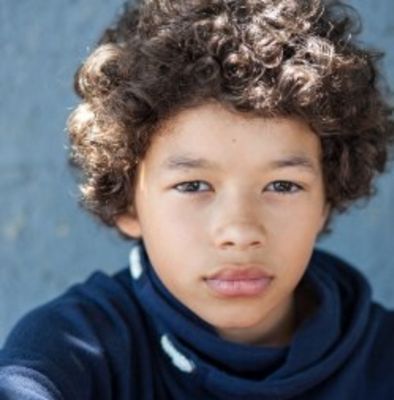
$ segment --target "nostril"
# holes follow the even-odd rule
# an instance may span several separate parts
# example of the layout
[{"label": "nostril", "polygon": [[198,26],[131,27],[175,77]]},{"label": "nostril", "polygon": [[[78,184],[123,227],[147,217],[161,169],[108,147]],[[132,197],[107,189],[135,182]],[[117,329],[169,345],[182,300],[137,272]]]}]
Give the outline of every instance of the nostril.
[{"label": "nostril", "polygon": [[266,233],[262,226],[254,224],[238,223],[231,223],[223,226],[214,233],[216,248],[229,249],[255,249],[263,246],[266,241]]},{"label": "nostril", "polygon": [[250,248],[258,248],[262,246],[262,245],[261,241],[245,242],[247,241],[226,241],[222,243],[220,247],[225,248],[241,248],[245,249]]}]

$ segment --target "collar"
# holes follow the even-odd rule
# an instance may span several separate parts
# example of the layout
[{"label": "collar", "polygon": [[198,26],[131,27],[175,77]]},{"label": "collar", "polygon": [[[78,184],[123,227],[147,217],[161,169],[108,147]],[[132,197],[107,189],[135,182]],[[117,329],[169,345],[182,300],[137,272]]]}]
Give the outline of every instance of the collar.
[{"label": "collar", "polygon": [[324,380],[337,369],[352,353],[366,326],[370,302],[370,288],[362,275],[343,261],[320,250],[314,250],[305,274],[301,282],[310,286],[318,297],[319,306],[315,313],[303,322],[295,334],[289,346],[279,347],[268,347],[234,343],[225,340],[218,335],[213,327],[200,318],[173,296],[164,285],[154,270],[142,241],[135,241],[130,253],[130,271],[133,290],[140,305],[148,316],[155,331],[155,337],[167,361],[170,362],[187,387],[192,381],[214,394],[220,399],[232,398],[236,395],[262,399],[278,396],[295,396]]}]

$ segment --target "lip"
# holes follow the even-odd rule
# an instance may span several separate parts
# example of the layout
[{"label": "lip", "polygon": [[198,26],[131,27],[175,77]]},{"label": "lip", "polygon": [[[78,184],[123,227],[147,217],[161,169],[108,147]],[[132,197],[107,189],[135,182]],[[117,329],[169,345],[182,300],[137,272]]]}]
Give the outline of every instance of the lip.
[{"label": "lip", "polygon": [[269,274],[260,267],[255,265],[243,266],[231,266],[227,266],[215,273],[203,279],[209,288],[216,296],[223,297],[249,297],[263,294],[272,281],[273,276]]},{"label": "lip", "polygon": [[248,265],[241,265],[243,266],[235,265],[227,265],[221,268],[220,270],[205,278],[207,280],[217,279],[218,280],[236,281],[239,280],[252,280],[268,278],[272,278],[273,276],[264,271],[263,267],[253,264]]}]

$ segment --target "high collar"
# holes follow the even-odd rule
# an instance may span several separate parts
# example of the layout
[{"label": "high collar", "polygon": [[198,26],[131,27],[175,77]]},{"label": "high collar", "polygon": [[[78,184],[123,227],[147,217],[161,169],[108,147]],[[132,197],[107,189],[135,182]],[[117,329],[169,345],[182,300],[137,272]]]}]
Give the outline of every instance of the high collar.
[{"label": "high collar", "polygon": [[162,349],[180,372],[180,376],[186,386],[192,382],[200,386],[219,399],[236,398],[236,396],[246,396],[250,399],[268,399],[279,395],[284,399],[298,395],[316,385],[335,372],[352,353],[364,331],[368,317],[370,302],[370,288],[361,274],[341,260],[319,250],[314,250],[301,284],[305,284],[312,288],[318,300],[319,306],[315,313],[300,325],[288,346],[280,347],[269,347],[235,343],[222,339],[212,326],[200,318],[173,296],[161,281],[151,264],[143,242],[135,242],[130,254],[130,267],[133,288],[138,301],[151,320]]}]

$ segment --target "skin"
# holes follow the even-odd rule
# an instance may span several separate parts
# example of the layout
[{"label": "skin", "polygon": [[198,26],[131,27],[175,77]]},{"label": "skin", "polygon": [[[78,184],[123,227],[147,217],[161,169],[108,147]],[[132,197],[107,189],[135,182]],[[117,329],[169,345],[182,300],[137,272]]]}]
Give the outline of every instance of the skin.
[{"label": "skin", "polygon": [[[149,257],[158,276],[175,297],[201,318],[215,327],[219,335],[228,340],[240,343],[280,346],[289,343],[300,318],[296,309],[313,306],[313,300],[298,291],[297,286],[306,269],[318,234],[323,227],[330,208],[325,198],[320,158],[321,154],[320,140],[305,122],[291,118],[262,119],[231,112],[218,103],[208,103],[182,112],[171,119],[155,136],[145,157],[139,164],[136,182],[134,208],[117,218],[117,226],[130,236],[143,238]],[[256,263],[274,278],[260,295],[223,298],[211,290],[204,279],[229,263],[236,266],[248,263]],[[186,158],[204,159],[215,165],[186,162]],[[276,162],[291,158],[292,162]]]}]

